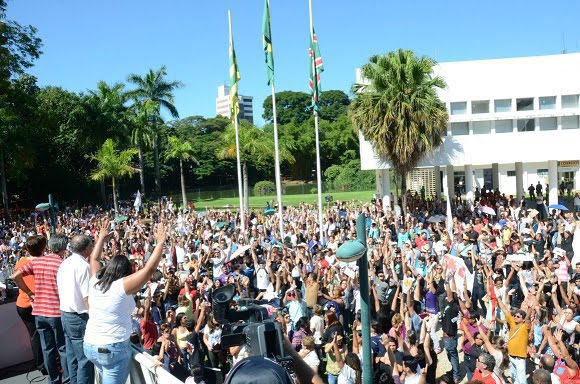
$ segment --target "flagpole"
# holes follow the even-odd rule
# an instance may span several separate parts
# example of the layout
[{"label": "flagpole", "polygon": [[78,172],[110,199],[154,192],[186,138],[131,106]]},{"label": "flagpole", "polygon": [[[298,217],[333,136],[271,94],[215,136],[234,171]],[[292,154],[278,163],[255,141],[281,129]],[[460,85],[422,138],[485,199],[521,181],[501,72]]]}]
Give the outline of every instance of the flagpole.
[{"label": "flagpole", "polygon": [[[281,183],[280,160],[279,154],[278,131],[277,123],[276,100],[275,87],[274,83],[274,79],[272,76],[271,86],[273,115],[274,135],[275,157],[275,176],[278,207],[280,239],[282,243],[284,240],[283,207],[282,202],[282,188]],[[267,9],[269,14],[269,0],[267,0]],[[268,14],[268,21],[271,22],[271,16],[272,15]]]},{"label": "flagpole", "polygon": [[[315,132],[316,159],[317,181],[318,203],[319,232],[319,239],[321,244],[323,243],[324,239],[323,218],[322,211],[322,186],[321,175],[320,152],[319,136],[318,119],[318,114],[316,110],[314,110]],[[309,0],[310,33],[311,41],[313,41],[313,27],[312,4],[312,0]],[[316,74],[315,68],[316,64],[314,58],[312,61],[313,73]]]},{"label": "flagpole", "polygon": [[[244,234],[245,232],[245,215],[243,203],[243,199],[242,176],[240,158],[239,131],[238,120],[238,116],[236,113],[233,117],[235,130],[236,156],[238,182],[239,200],[240,205],[241,233]],[[231,17],[231,13],[228,9],[229,33],[229,38],[230,46],[234,47],[233,46],[232,25]]]}]

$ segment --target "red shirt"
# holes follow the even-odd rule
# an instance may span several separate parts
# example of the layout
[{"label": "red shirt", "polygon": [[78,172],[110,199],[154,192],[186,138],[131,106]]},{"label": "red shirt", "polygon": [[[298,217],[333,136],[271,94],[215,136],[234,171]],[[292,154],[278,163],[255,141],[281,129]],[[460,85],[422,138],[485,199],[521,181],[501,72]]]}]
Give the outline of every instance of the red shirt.
[{"label": "red shirt", "polygon": [[485,384],[504,384],[504,381],[497,374],[493,372],[487,376],[483,377],[480,370],[476,369],[473,375],[472,380],[478,380],[484,383]]},{"label": "red shirt", "polygon": [[34,275],[35,283],[34,299],[33,306],[32,315],[50,317],[61,317],[60,304],[57,283],[57,273],[60,266],[63,261],[61,257],[55,254],[48,255],[35,258],[20,269],[22,276]]},{"label": "red shirt", "polygon": [[151,320],[146,321],[143,317],[141,320],[140,326],[143,338],[143,348],[146,350],[151,350],[155,345],[159,336],[158,335],[157,327],[155,323]]}]

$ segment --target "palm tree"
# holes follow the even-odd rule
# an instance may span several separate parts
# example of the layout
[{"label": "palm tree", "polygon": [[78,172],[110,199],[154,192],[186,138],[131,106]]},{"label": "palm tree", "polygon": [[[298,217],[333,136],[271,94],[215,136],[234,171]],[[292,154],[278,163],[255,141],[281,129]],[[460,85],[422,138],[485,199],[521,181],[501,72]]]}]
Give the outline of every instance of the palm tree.
[{"label": "palm tree", "polygon": [[[273,159],[274,155],[274,147],[273,134],[269,135],[265,132],[245,120],[241,120],[239,126],[240,160],[242,166],[244,202],[245,208],[248,208],[249,204],[248,170],[247,168],[248,162],[257,165]],[[218,151],[218,157],[222,159],[236,159],[235,127],[231,123],[223,133],[222,138],[223,147]],[[284,144],[281,144],[279,149],[280,159],[282,161],[294,162],[294,158]]]},{"label": "palm tree", "polygon": [[157,119],[158,115],[159,106],[156,102],[149,100],[142,102],[138,100],[134,100],[134,102],[130,109],[130,115],[129,119],[132,127],[131,132],[131,144],[137,147],[138,151],[139,165],[139,170],[141,189],[145,195],[146,192],[145,187],[144,156],[144,150],[152,147],[153,139],[153,135],[152,126]]},{"label": "palm tree", "polygon": [[111,178],[112,182],[114,209],[118,213],[118,208],[116,192],[116,180],[122,177],[132,175],[136,170],[131,164],[132,157],[137,153],[136,149],[132,148],[119,152],[117,151],[115,143],[112,139],[107,139],[99,150],[94,154],[86,156],[89,158],[97,162],[97,167],[90,177],[93,180],[103,180],[107,178]]},{"label": "palm tree", "polygon": [[179,159],[181,181],[182,199],[184,210],[187,206],[187,201],[185,185],[185,179],[184,175],[183,162],[192,160],[197,163],[197,160],[194,156],[194,151],[192,146],[189,141],[180,141],[176,136],[169,136],[168,141],[169,147],[165,153],[165,160],[175,159]]},{"label": "palm tree", "polygon": [[130,83],[135,84],[137,88],[127,93],[129,97],[142,101],[150,100],[158,104],[157,117],[153,123],[153,143],[155,167],[155,188],[158,195],[161,193],[161,180],[159,164],[159,138],[157,130],[160,118],[160,108],[167,110],[175,119],[179,117],[178,111],[174,105],[174,90],[184,86],[180,81],[167,81],[164,77],[168,74],[164,65],[158,70],[154,72],[151,68],[148,73],[142,77],[136,74],[130,74],[127,79]]},{"label": "palm tree", "polygon": [[437,63],[427,56],[417,57],[413,51],[400,49],[382,56],[374,55],[362,68],[362,77],[368,80],[368,84],[354,84],[353,89],[355,97],[349,108],[349,114],[354,128],[360,131],[371,144],[375,152],[383,161],[387,160],[396,174],[402,178],[401,187],[404,199],[403,208],[406,209],[406,174],[413,169],[428,152],[440,146],[447,127],[448,115],[444,104],[437,95],[437,90],[447,87],[441,76],[433,76],[433,68]]},{"label": "palm tree", "polygon": [[[92,136],[97,144],[101,145],[106,139],[111,137],[119,139],[125,136],[127,124],[125,112],[127,110],[125,106],[126,97],[123,84],[117,83],[110,86],[104,81],[98,82],[96,90],[89,90],[88,97],[86,100],[87,109],[91,112],[91,127],[93,127]],[[101,193],[104,205],[106,204],[105,183],[101,179]]]}]

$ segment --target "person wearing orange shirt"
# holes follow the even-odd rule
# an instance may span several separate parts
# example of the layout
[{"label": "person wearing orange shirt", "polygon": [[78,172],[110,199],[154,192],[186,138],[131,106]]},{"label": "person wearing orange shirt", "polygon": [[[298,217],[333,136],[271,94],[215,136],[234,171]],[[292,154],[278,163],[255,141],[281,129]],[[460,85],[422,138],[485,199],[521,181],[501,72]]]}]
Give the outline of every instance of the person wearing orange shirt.
[{"label": "person wearing orange shirt", "polygon": [[527,347],[531,322],[527,313],[520,309],[516,310],[514,315],[512,316],[509,310],[499,297],[497,301],[499,306],[504,313],[509,327],[509,336],[507,345],[510,363],[510,374],[513,384],[527,384],[526,371]]},{"label": "person wearing orange shirt", "polygon": [[[44,362],[40,338],[39,334],[36,328],[35,317],[32,313],[32,303],[28,294],[19,288],[19,294],[17,298],[16,305],[17,312],[25,326],[29,334],[34,360],[36,368],[46,375],[46,370],[44,366]],[[47,239],[43,236],[38,235],[29,237],[26,241],[25,246],[28,255],[19,259],[14,268],[16,270],[20,269],[36,257],[41,256],[46,247]],[[25,284],[30,288],[31,292],[35,292],[34,275],[24,277]]]}]

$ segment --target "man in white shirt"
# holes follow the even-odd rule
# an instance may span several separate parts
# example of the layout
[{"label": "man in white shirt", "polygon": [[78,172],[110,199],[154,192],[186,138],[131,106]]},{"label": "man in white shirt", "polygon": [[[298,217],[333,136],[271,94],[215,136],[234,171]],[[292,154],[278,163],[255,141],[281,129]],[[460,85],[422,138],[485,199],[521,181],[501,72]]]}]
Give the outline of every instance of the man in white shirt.
[{"label": "man in white shirt", "polygon": [[93,383],[94,379],[94,365],[86,357],[83,350],[83,342],[88,315],[89,268],[88,259],[93,249],[93,241],[88,235],[75,235],[69,244],[72,254],[61,263],[57,275],[57,282],[60,300],[61,320],[65,337],[68,369],[71,384]]}]

